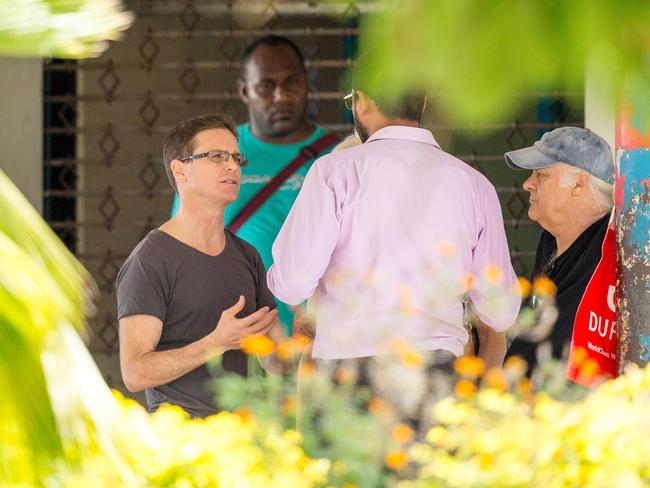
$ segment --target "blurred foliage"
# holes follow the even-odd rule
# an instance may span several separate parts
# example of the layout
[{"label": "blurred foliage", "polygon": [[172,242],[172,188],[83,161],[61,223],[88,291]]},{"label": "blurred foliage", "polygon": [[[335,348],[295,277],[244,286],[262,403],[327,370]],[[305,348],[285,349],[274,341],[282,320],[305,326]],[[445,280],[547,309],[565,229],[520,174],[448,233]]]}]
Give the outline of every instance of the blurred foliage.
[{"label": "blurred foliage", "polygon": [[133,15],[122,10],[121,2],[114,0],[0,0],[0,56],[19,56],[42,57],[77,58],[98,55],[107,47],[106,40],[114,40],[120,37],[120,32],[128,27],[133,19]]},{"label": "blurred foliage", "polygon": [[0,438],[4,439],[0,446],[0,482],[30,483],[39,479],[40,474],[50,469],[52,461],[62,456],[63,448],[47,389],[45,375],[41,362],[46,337],[63,326],[81,327],[87,307],[87,294],[95,289],[89,283],[87,273],[68,251],[6,176],[0,172],[0,247],[1,264],[0,271],[0,387],[4,394],[0,400],[0,411],[3,419],[0,425]]},{"label": "blurred foliage", "polygon": [[542,394],[536,396],[524,395],[524,402],[512,394],[489,388],[469,398],[447,398],[434,408],[438,424],[429,431],[425,442],[411,447],[410,456],[421,466],[417,482],[401,482],[399,488],[422,487],[572,487],[576,486],[641,488],[648,485],[650,478],[650,446],[647,441],[647,429],[650,424],[650,367],[640,370],[634,367],[616,380],[604,383],[581,402],[563,403]]},{"label": "blurred foliage", "polygon": [[[401,0],[382,2],[382,8],[362,18],[361,49],[370,67],[364,80],[373,91],[392,97],[413,90],[423,90],[433,96],[434,102],[452,122],[478,123],[510,115],[518,105],[517,93],[568,90],[582,90],[586,71],[607,89],[613,103],[627,78],[634,76],[648,79],[647,55],[649,46],[650,1],[640,0]],[[650,100],[644,99],[642,105],[649,108]]]}]

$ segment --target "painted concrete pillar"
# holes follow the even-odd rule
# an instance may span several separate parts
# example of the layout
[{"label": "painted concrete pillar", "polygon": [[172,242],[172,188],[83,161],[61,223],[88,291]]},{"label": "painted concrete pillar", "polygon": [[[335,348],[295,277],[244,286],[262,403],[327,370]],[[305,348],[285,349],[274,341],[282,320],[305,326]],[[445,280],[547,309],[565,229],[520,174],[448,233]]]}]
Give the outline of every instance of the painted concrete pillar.
[{"label": "painted concrete pillar", "polygon": [[627,99],[622,104],[617,115],[615,144],[617,161],[616,196],[617,247],[617,320],[619,335],[618,356],[620,373],[629,362],[644,366],[650,361],[650,118],[649,89],[645,83],[637,83],[626,93]]}]

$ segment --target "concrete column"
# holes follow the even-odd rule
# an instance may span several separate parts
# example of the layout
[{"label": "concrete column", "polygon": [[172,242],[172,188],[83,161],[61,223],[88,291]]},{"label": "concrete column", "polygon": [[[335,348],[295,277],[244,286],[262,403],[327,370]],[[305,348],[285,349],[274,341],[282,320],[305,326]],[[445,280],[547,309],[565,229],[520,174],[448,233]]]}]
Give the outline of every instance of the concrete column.
[{"label": "concrete column", "polygon": [[42,59],[29,59],[0,57],[0,167],[19,188],[38,212],[42,214],[43,200],[43,93]]}]

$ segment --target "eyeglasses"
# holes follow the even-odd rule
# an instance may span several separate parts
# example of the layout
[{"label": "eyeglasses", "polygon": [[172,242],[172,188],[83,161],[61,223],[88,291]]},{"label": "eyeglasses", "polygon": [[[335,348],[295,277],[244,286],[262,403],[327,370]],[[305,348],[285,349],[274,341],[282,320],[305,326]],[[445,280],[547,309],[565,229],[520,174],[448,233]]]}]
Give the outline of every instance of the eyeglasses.
[{"label": "eyeglasses", "polygon": [[349,110],[353,110],[353,106],[354,98],[357,94],[357,90],[352,90],[349,94],[344,97],[343,98],[344,103],[346,108]]},{"label": "eyeglasses", "polygon": [[248,161],[247,157],[240,153],[233,153],[223,150],[211,150],[211,151],[189,156],[184,158],[180,158],[179,161],[184,162],[190,161],[203,158],[208,158],[211,162],[218,163],[224,163],[228,161],[229,157],[232,157],[235,162],[239,167],[243,167],[247,165]]}]

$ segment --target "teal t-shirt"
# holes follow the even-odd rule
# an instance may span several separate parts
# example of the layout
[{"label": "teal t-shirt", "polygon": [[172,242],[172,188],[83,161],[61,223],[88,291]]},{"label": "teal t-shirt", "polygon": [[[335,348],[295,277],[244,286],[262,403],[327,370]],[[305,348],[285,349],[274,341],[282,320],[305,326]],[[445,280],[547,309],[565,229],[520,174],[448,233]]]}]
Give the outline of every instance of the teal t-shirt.
[{"label": "teal t-shirt", "polygon": [[[298,156],[300,150],[314,142],[327,132],[316,124],[314,131],[310,137],[298,143],[290,144],[271,144],[258,139],[251,133],[249,123],[238,126],[240,151],[249,158],[249,164],[242,168],[242,176],[239,195],[236,201],[230,204],[225,210],[225,222],[226,228],[239,212],[281,169]],[[311,160],[301,167],[260,207],[238,231],[237,235],[254,246],[258,251],[267,270],[273,262],[272,253],[272,246],[299,192],[307,172],[315,160]],[[279,302],[278,311],[279,317],[286,332],[290,335],[293,313],[288,305]],[[178,198],[176,195],[172,211],[172,216],[177,212]],[[323,155],[330,152],[329,148],[319,154]]]}]

